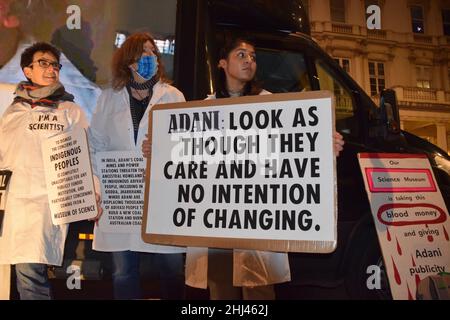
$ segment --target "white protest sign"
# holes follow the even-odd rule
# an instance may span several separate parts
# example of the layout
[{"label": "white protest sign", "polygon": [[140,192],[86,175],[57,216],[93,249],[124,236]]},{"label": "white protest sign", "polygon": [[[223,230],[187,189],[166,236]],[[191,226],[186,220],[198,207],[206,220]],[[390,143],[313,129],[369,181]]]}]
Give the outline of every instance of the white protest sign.
[{"label": "white protest sign", "polygon": [[327,92],[279,94],[191,102],[180,104],[166,104],[152,108],[149,135],[152,139],[152,156],[149,162],[150,178],[147,182],[143,232],[144,241],[155,243],[232,248],[266,249],[276,251],[329,252],[334,250],[336,242],[336,197],[335,168],[332,136],[334,125],[333,96]]},{"label": "white protest sign", "polygon": [[[0,215],[3,215],[5,209],[6,203],[6,191],[4,190],[0,190]],[[1,219],[0,221],[0,227],[1,225]]]},{"label": "white protest sign", "polygon": [[[6,191],[4,190],[0,190],[0,215],[3,215],[5,209],[6,203]],[[1,225],[1,219],[0,221],[0,227]]]},{"label": "white protest sign", "polygon": [[3,222],[5,211],[6,203],[7,189],[9,182],[11,178],[12,172],[8,170],[0,170],[0,237],[2,233],[2,230]]},{"label": "white protest sign", "polygon": [[426,155],[414,154],[369,154],[363,153],[358,156],[375,223],[383,255],[392,294],[394,299],[415,299],[417,286],[420,281],[430,275],[450,271],[450,246],[449,237],[450,225],[448,211],[438,187],[431,167]]},{"label": "white protest sign", "polygon": [[122,152],[100,152],[96,154],[97,167],[100,175],[99,177],[102,184],[102,202],[104,211],[99,221],[99,227],[103,232],[122,233],[135,233],[139,234],[141,232],[142,216],[144,205],[144,185],[145,167],[146,163],[141,154],[134,152],[124,151]]},{"label": "white protest sign", "polygon": [[3,213],[3,210],[5,210],[6,200],[6,192],[12,173],[11,171],[7,170],[0,170],[0,213]]},{"label": "white protest sign", "polygon": [[97,216],[97,206],[95,198],[95,193],[87,139],[85,129],[59,134],[43,141],[42,146],[43,159],[48,195],[50,209],[53,223],[57,225],[93,218]]}]

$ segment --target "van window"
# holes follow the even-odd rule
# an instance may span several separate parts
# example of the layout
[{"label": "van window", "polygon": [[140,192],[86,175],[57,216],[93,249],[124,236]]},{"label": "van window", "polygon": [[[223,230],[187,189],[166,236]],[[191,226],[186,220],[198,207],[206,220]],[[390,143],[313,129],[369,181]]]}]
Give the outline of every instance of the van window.
[{"label": "van window", "polygon": [[336,117],[336,125],[338,130],[351,134],[354,130],[352,129],[355,124],[354,121],[354,109],[352,97],[349,90],[345,87],[339,79],[333,75],[321,60],[316,61],[316,66],[320,88],[322,90],[327,90],[333,92],[335,96],[336,102],[336,107],[335,111]]},{"label": "van window", "polygon": [[311,88],[304,56],[302,53],[286,51],[271,50],[264,48],[256,48],[257,74],[257,79],[263,80],[263,87],[267,90],[273,93],[311,91]]}]

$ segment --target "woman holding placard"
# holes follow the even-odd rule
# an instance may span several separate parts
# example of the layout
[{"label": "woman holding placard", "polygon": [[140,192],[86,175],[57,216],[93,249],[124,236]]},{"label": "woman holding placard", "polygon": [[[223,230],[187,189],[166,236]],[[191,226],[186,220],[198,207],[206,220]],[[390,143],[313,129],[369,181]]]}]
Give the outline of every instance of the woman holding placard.
[{"label": "woman holding placard", "polygon": [[14,100],[0,119],[0,170],[6,169],[12,172],[5,211],[5,215],[0,217],[4,221],[0,225],[0,265],[15,265],[16,283],[21,300],[48,300],[53,298],[47,272],[47,265],[56,265],[61,266],[63,262],[64,248],[69,224],[53,225],[49,204],[49,191],[46,184],[45,171],[41,146],[48,137],[86,128],[88,123],[83,111],[74,101],[74,96],[67,92],[59,80],[62,66],[60,62],[61,52],[49,43],[37,42],[25,49],[21,55],[20,66],[27,80],[17,85]]},{"label": "woman holding placard", "polygon": [[[209,287],[211,300],[237,300],[241,299],[252,300],[266,300],[275,299],[275,294],[273,284],[291,280],[288,257],[287,253],[279,253],[251,250],[194,248],[190,247],[187,252],[186,263],[186,283],[191,286],[203,288]],[[271,93],[261,88],[254,79],[256,71],[256,55],[254,45],[246,39],[236,39],[224,47],[220,52],[219,69],[219,85],[215,94],[206,99],[210,99],[269,94]]]},{"label": "woman holding placard", "polygon": [[[193,287],[204,288],[209,287],[211,299],[232,300],[244,299],[249,300],[266,300],[275,299],[274,284],[290,281],[291,277],[288,257],[287,253],[281,253],[251,250],[198,248],[188,247],[186,259],[186,284]],[[219,81],[216,93],[206,99],[212,99],[253,95],[262,95],[271,93],[261,88],[255,80],[256,67],[256,56],[254,44],[244,39],[236,39],[221,48],[219,63]],[[344,143],[341,135],[335,132],[334,137],[335,152],[338,154]],[[149,140],[144,140],[142,150],[146,157],[150,156],[151,147]]]},{"label": "woman holding placard", "polygon": [[[153,38],[148,33],[137,33],[130,36],[114,54],[112,66],[113,76],[112,88],[105,89],[99,98],[91,123],[89,134],[91,150],[93,154],[104,151],[134,151],[140,154],[140,147],[143,139],[148,130],[148,122],[149,112],[153,105],[159,104],[185,101],[183,94],[174,87],[169,84],[166,78],[160,54]],[[152,257],[157,265],[160,278],[161,292],[161,299],[184,299],[184,292],[183,269],[185,248],[166,246],[152,245],[143,242],[140,232],[134,233],[121,233],[105,232],[95,225],[93,246],[95,250],[112,252],[114,297],[118,299],[136,299],[141,298],[140,280],[140,273],[139,269],[142,253],[153,253]]]}]

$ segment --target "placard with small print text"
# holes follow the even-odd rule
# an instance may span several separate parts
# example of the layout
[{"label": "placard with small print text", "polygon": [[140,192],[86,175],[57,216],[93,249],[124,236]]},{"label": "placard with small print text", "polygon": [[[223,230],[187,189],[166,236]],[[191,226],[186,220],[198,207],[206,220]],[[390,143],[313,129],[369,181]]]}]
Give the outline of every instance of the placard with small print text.
[{"label": "placard with small print text", "polygon": [[53,224],[58,225],[76,221],[84,220],[96,217],[98,212],[95,194],[92,171],[86,133],[83,129],[56,135],[43,141],[42,146],[43,159],[51,216]]},{"label": "placard with small print text", "polygon": [[358,156],[382,252],[392,294],[394,299],[411,300],[416,299],[416,290],[420,281],[429,275],[450,271],[450,241],[449,237],[450,227],[449,214],[435,178],[432,168],[426,155],[419,154],[362,153]]}]

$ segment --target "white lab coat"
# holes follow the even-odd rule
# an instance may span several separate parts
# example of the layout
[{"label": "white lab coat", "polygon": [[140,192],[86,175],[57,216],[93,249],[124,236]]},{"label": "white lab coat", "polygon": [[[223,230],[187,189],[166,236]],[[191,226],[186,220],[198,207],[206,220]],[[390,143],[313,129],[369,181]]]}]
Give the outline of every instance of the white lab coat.
[{"label": "white lab coat", "polygon": [[[39,263],[54,265],[62,265],[64,246],[67,234],[68,225],[53,225],[48,200],[47,189],[42,159],[41,142],[46,138],[59,133],[87,127],[88,123],[84,114],[80,107],[72,102],[61,102],[57,108],[39,107],[32,108],[28,103],[15,103],[8,107],[0,120],[0,169],[7,169],[12,171],[12,175],[8,189],[2,233],[0,237],[0,264]],[[45,120],[44,115],[50,116]]]},{"label": "white lab coat", "polygon": [[[289,262],[287,253],[282,253],[263,251],[233,249],[233,285],[238,286],[251,287],[286,282],[291,280]],[[186,257],[186,284],[193,287],[202,288],[207,289],[208,261],[208,248],[192,247],[188,247]],[[263,89],[260,95],[272,94]],[[210,95],[205,100],[215,99],[215,95]]]},{"label": "white lab coat", "polygon": [[[95,164],[94,156],[96,152],[111,151],[133,151],[141,153],[141,145],[148,131],[148,121],[149,113],[153,105],[157,104],[181,102],[185,101],[183,94],[176,88],[166,83],[159,81],[153,88],[153,94],[148,106],[139,126],[138,135],[136,145],[134,139],[134,132],[130,109],[130,99],[126,88],[117,91],[110,88],[103,91],[99,98],[95,112],[94,112],[89,130],[89,142],[92,156],[92,160]],[[182,253],[186,251],[185,247],[180,247],[148,244],[143,241],[140,233],[113,233],[103,232],[95,225],[94,230],[93,250],[102,251],[109,251],[108,252],[129,250],[143,252],[166,253]],[[98,175],[94,164],[94,174]]]}]

